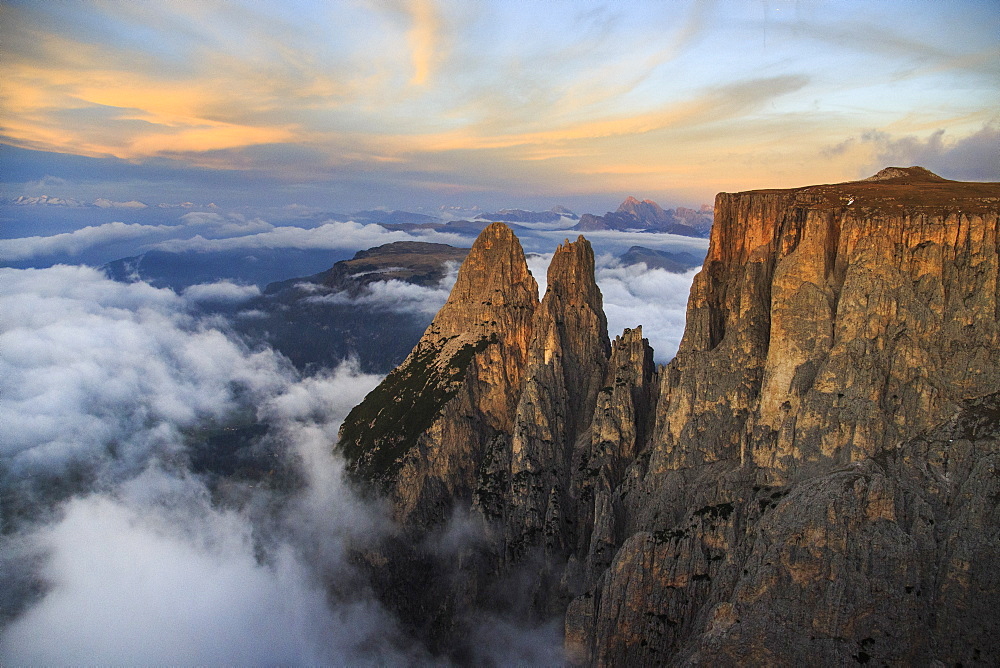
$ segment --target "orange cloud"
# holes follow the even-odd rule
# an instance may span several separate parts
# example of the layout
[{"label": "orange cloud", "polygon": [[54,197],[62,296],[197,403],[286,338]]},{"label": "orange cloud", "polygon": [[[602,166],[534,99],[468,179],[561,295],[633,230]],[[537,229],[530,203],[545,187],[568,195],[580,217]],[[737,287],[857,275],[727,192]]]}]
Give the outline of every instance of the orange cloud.
[{"label": "orange cloud", "polygon": [[407,40],[410,48],[413,67],[413,75],[409,83],[419,86],[426,84],[437,56],[439,27],[440,21],[432,0],[411,0],[408,5],[412,26],[407,35]]},{"label": "orange cloud", "polygon": [[[551,150],[565,150],[564,144],[580,141],[612,137],[645,134],[656,130],[699,126],[751,112],[762,103],[799,89],[807,82],[803,77],[784,76],[743,82],[710,90],[691,100],[668,104],[647,113],[621,115],[569,123],[551,129],[497,134],[479,134],[476,124],[469,124],[455,131],[409,135],[397,135],[385,138],[401,151],[430,152],[511,148],[521,146],[544,146]],[[542,117],[541,122],[552,121]]]},{"label": "orange cloud", "polygon": [[264,144],[292,141],[295,136],[291,130],[280,128],[262,128],[223,124],[219,123],[205,127],[183,128],[178,131],[142,135],[131,143],[125,150],[126,155],[120,157],[137,157],[169,153],[194,153]]}]

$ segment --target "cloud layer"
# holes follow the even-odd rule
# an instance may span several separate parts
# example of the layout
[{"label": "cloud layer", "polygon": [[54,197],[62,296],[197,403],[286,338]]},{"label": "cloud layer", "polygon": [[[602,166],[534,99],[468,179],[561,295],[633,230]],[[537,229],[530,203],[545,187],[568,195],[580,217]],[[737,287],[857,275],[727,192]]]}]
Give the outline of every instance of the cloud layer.
[{"label": "cloud layer", "polygon": [[[390,616],[364,594],[363,582],[345,559],[346,548],[377,539],[386,522],[379,509],[355,498],[342,478],[342,465],[329,451],[341,418],[380,380],[347,366],[302,380],[271,350],[251,352],[193,316],[187,297],[139,283],[119,285],[90,268],[61,266],[43,270],[0,270],[0,417],[6,429],[0,459],[0,490],[4,499],[0,570],[7,587],[2,618],[15,617],[0,633],[0,662],[16,664],[114,663],[251,664],[316,664],[399,660],[420,650],[401,646]],[[190,438],[201,426],[226,424],[247,414],[267,425],[275,452],[292,463],[304,482],[301,491],[288,498],[235,480],[249,506],[218,506],[204,478],[192,474],[187,463]],[[326,589],[330,581],[339,581],[340,598],[331,602]]]},{"label": "cloud layer", "polygon": [[[69,464],[139,468],[155,453],[171,451],[180,439],[179,431],[202,420],[221,419],[237,407],[237,394],[263,396],[290,382],[290,373],[279,358],[267,352],[249,353],[215,329],[203,327],[189,315],[184,300],[171,291],[155,289],[144,283],[123,284],[110,281],[99,271],[84,267],[59,266],[43,270],[0,269],[0,415],[6,431],[1,452],[7,470],[15,476],[30,475],[37,469],[52,472]],[[109,460],[103,455],[112,444],[121,455]]]},{"label": "cloud layer", "polygon": [[[234,286],[212,285],[177,293],[139,283],[117,284],[91,268],[59,266],[40,270],[0,269],[0,417],[6,428],[0,459],[3,532],[0,536],[0,664],[337,664],[398,664],[434,660],[371,595],[366,576],[349,556],[394,531],[384,507],[356,495],[344,478],[343,463],[330,451],[342,419],[380,379],[360,373],[350,363],[303,378],[270,349],[250,351],[198,316],[194,304],[206,296],[229,295]],[[558,627],[525,628],[516,621],[492,614],[470,622],[478,661],[560,662]],[[267,428],[250,447],[269,456],[276,471],[218,477],[194,467],[195,448],[204,434],[249,423]],[[467,543],[456,523],[439,546],[439,557]],[[408,307],[421,308],[444,288],[429,288]]]},{"label": "cloud layer", "polygon": [[151,470],[111,494],[97,494],[72,500],[63,508],[61,519],[29,536],[33,548],[47,556],[40,574],[48,585],[48,593],[3,632],[3,663],[46,665],[85,664],[150,665],[166,661],[180,665],[315,665],[371,659],[372,654],[351,653],[351,645],[361,645],[379,624],[391,627],[391,619],[369,604],[342,607],[340,619],[333,616],[319,582],[288,545],[278,550],[269,564],[258,562],[250,524],[240,514],[212,507],[205,488],[196,481]]},{"label": "cloud layer", "polygon": [[392,231],[378,225],[353,222],[330,221],[311,227],[272,224],[258,217],[248,218],[238,213],[190,212],[165,224],[153,225],[118,221],[86,226],[74,230],[50,235],[0,239],[0,262],[10,263],[28,260],[42,264],[57,261],[76,261],[79,256],[92,251],[108,255],[104,261],[116,260],[123,255],[135,255],[150,250],[161,250],[171,252],[216,252],[285,249],[312,250],[350,250],[366,248],[395,241],[416,240],[464,246],[471,244],[469,237],[432,230]]},{"label": "cloud layer", "polygon": [[604,306],[608,321],[609,334],[612,338],[621,334],[624,329],[642,325],[644,335],[654,350],[654,360],[658,363],[667,363],[676,353],[683,335],[688,297],[693,279],[699,269],[693,269],[683,274],[670,273],[662,269],[647,269],[644,264],[621,267],[611,264],[597,268],[597,280],[604,299]]}]

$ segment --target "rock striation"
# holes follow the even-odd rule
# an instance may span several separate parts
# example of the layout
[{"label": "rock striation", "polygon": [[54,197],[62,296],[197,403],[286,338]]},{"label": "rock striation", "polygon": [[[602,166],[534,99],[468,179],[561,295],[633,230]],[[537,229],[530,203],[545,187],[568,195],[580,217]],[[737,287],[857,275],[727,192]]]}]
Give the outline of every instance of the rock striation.
[{"label": "rock striation", "polygon": [[[454,292],[411,356],[347,418],[339,442],[353,472],[386,490],[401,522],[412,531],[434,531],[459,507],[483,530],[477,557],[457,567],[462,574],[421,605],[450,611],[483,604],[483,594],[527,569],[538,575],[510,605],[529,619],[563,618],[566,656],[571,663],[601,665],[988,664],[1000,663],[1000,389],[1000,185],[947,181],[921,168],[890,168],[861,182],[718,195],[708,256],[691,289],[685,335],[675,360],[658,369],[638,326],[609,341],[590,246],[583,237],[559,247],[550,266],[547,293],[539,303],[514,235],[500,224],[487,228],[470,253]],[[442,645],[462,643],[454,615],[433,628]]]}]

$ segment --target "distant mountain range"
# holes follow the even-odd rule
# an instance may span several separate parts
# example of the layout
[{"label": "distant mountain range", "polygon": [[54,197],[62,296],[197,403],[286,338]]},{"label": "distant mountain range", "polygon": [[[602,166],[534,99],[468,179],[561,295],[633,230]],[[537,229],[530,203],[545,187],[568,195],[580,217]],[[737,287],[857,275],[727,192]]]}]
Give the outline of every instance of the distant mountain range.
[{"label": "distant mountain range", "polygon": [[504,209],[494,213],[486,213],[476,216],[476,220],[482,220],[490,222],[537,223],[553,223],[565,218],[578,220],[579,216],[565,207],[557,206],[547,211],[539,212],[517,209]]},{"label": "distant mountain range", "polygon": [[[695,237],[707,237],[712,224],[713,212],[710,206],[704,205],[698,209],[679,207],[675,209],[664,209],[651,199],[640,200],[630,196],[613,212],[607,212],[602,216],[591,214],[578,215],[562,205],[543,212],[520,209],[502,209],[496,212],[478,214],[471,220],[445,220],[441,216],[400,210],[364,210],[346,214],[329,211],[318,211],[296,219],[301,224],[311,221],[318,224],[332,220],[344,222],[352,221],[364,224],[376,224],[394,231],[405,231],[433,229],[475,236],[491,222],[505,222],[517,233],[519,224],[535,227],[553,225],[553,229],[571,229],[583,232],[601,230],[636,231],[656,233],[669,233]],[[216,204],[196,205],[190,202],[150,205],[137,200],[115,201],[101,196],[91,202],[45,195],[0,199],[0,205],[139,210],[153,208],[174,208],[218,211]],[[567,226],[567,221],[578,221],[575,226]]]},{"label": "distant mountain range", "polygon": [[640,200],[630,196],[613,212],[608,212],[602,216],[584,214],[574,229],[582,231],[609,230],[627,231],[634,230],[677,234],[685,236],[703,237],[707,235],[711,227],[712,219],[712,211],[706,207],[696,211],[691,209],[665,210],[651,200]]},{"label": "distant mountain range", "polygon": [[606,213],[602,216],[591,214],[578,215],[566,208],[560,206],[541,212],[518,209],[505,209],[492,213],[479,214],[472,220],[458,220],[445,222],[432,216],[398,211],[370,211],[358,212],[342,218],[367,223],[375,223],[392,230],[431,229],[477,235],[489,222],[505,222],[517,233],[519,224],[526,225],[555,224],[563,220],[578,220],[577,224],[567,229],[584,232],[601,230],[636,231],[651,233],[668,233],[694,237],[707,237],[711,228],[713,217],[712,207],[705,205],[698,209],[679,207],[675,209],[664,209],[651,199],[641,200],[630,196],[623,201],[616,211]]},{"label": "distant mountain range", "polygon": [[[19,196],[15,198],[0,198],[0,204],[4,204],[16,206],[48,206],[78,208],[82,207],[86,208],[121,209],[147,209],[150,205],[137,200],[117,201],[104,197],[99,197],[90,202],[86,202],[70,197],[65,198],[43,194],[36,196]],[[205,205],[198,205],[188,202],[180,203],[161,203],[154,205],[158,208],[171,208],[216,210],[220,207],[212,203]]]},{"label": "distant mountain range", "polygon": [[394,210],[394,211],[371,210],[356,212],[349,217],[357,222],[384,224],[408,224],[441,223],[441,218],[425,214]]}]

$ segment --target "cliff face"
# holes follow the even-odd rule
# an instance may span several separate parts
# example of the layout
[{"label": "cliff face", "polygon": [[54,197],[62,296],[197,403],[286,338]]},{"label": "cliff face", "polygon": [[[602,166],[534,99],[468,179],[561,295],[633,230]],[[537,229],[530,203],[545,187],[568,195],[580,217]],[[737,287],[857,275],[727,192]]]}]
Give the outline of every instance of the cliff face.
[{"label": "cliff face", "polygon": [[[864,458],[945,418],[961,398],[981,395],[1000,387],[1000,369],[992,362],[997,345],[997,202],[986,187],[979,198],[957,188],[949,195],[949,182],[921,173],[889,179],[794,190],[719,195],[716,207],[718,218],[704,269],[693,287],[686,334],[675,366],[706,370],[737,373],[731,382],[713,378],[708,387],[676,389],[659,415],[660,445],[654,459],[656,469],[736,456],[728,451],[738,448],[740,458],[777,471],[776,481],[795,479],[798,469],[816,469]],[[714,391],[729,398],[726,419],[753,418],[726,443],[707,443],[672,455],[668,450],[700,405],[718,403]]]},{"label": "cliff face", "polygon": [[[567,629],[579,656],[597,662],[761,663],[791,665],[808,661],[902,663],[996,661],[998,616],[970,613],[1000,604],[994,561],[999,554],[994,474],[999,447],[1000,415],[991,412],[1000,383],[998,301],[999,186],[948,182],[922,170],[898,170],[869,181],[784,191],[719,194],[709,255],[692,288],[685,335],[676,358],[663,370],[648,463],[637,459],[620,491],[629,531],[602,583],[569,607],[595,620],[588,636],[570,614]],[[977,419],[978,430],[947,425]]]},{"label": "cliff face", "polygon": [[[401,370],[439,395],[434,422],[403,442],[381,412],[365,409],[345,422],[341,445],[359,474],[384,484],[403,522],[427,528],[443,520],[442,506],[470,507],[487,534],[488,565],[463,580],[462,591],[479,590],[530,563],[540,575],[523,605],[527,615],[564,615],[567,656],[574,662],[605,665],[865,663],[1000,662],[1000,474],[1000,245],[1000,185],[947,182],[919,168],[887,170],[865,182],[719,195],[708,257],[692,288],[685,335],[675,360],[658,370],[638,327],[609,342],[589,244],[582,239],[558,248],[549,271],[547,294],[536,307],[527,271],[504,270],[496,279],[519,275],[524,297],[509,297],[482,323],[484,281],[463,282]],[[390,377],[374,405],[401,394],[399,378]],[[396,454],[393,467],[371,466],[386,450]],[[500,225],[484,238],[512,238]]]}]

